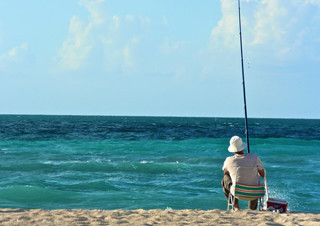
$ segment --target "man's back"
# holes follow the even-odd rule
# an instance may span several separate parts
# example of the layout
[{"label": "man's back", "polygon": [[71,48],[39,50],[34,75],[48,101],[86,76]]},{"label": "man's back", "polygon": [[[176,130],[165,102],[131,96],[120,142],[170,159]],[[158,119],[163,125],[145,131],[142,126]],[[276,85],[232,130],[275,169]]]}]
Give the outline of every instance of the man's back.
[{"label": "man's back", "polygon": [[[236,181],[243,184],[252,185],[257,185],[261,182],[260,181],[258,173],[258,168],[263,169],[264,167],[261,161],[257,155],[253,154],[236,154],[234,155],[226,158],[226,159],[223,166],[223,171],[227,170],[229,172],[232,182],[233,186],[234,185]],[[231,188],[232,192],[234,188]]]}]

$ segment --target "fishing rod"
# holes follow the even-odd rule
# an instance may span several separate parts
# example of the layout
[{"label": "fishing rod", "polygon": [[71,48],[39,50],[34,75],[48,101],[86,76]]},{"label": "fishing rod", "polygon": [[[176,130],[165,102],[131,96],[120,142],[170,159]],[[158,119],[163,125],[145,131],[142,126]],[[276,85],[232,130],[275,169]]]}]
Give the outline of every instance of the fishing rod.
[{"label": "fishing rod", "polygon": [[242,75],[243,94],[244,99],[244,103],[245,119],[245,132],[246,136],[247,146],[248,153],[250,153],[249,138],[248,124],[247,115],[246,97],[245,84],[244,70],[243,57],[242,37],[241,27],[241,23],[240,6],[240,0],[238,0],[238,8],[239,22],[240,40],[241,59]]}]

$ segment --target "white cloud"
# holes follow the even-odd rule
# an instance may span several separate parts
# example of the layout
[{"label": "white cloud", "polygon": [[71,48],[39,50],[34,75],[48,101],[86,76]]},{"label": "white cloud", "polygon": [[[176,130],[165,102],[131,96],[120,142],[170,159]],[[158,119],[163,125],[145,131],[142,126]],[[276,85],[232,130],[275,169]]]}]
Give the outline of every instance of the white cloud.
[{"label": "white cloud", "polygon": [[[151,18],[139,16],[129,14],[122,17],[117,15],[104,14],[101,10],[103,9],[103,0],[89,1],[83,0],[79,3],[89,11],[88,23],[83,22],[84,20],[74,15],[70,22],[68,37],[63,43],[58,55],[59,63],[62,69],[76,70],[82,68],[94,65],[96,66],[100,66],[100,69],[109,71],[116,70],[128,70],[128,68],[133,68],[137,62],[135,53],[136,47],[144,36],[145,31],[151,23]],[[97,62],[92,62],[90,56],[94,56],[102,61],[97,65]]]},{"label": "white cloud", "polygon": [[[266,56],[280,60],[289,60],[296,59],[306,54],[306,48],[313,49],[308,46],[318,46],[320,41],[319,37],[320,27],[320,0],[295,0],[291,1],[271,0],[248,0],[241,2],[241,13],[243,42],[246,49],[246,53],[252,57],[261,57]],[[228,50],[234,50],[238,51],[239,45],[239,37],[238,16],[237,1],[229,0],[220,0],[222,16],[217,25],[211,30],[210,51],[215,52],[222,52]]]},{"label": "white cloud", "polygon": [[133,59],[132,61],[132,56],[130,47],[126,47],[123,49],[124,65],[127,69],[128,68],[132,67],[134,64]]},{"label": "white cloud", "polygon": [[90,21],[89,25],[94,25],[101,24],[104,22],[104,18],[103,17],[99,11],[98,9],[99,9],[101,3],[105,2],[105,0],[99,0],[93,1],[85,0],[81,0],[80,3],[82,5],[90,12]]},{"label": "white cloud", "polygon": [[255,12],[254,19],[253,40],[251,45],[255,45],[264,44],[268,42],[281,41],[286,32],[283,22],[287,13],[285,7],[281,6],[278,0],[263,0],[258,7],[258,10]]},{"label": "white cloud", "polygon": [[23,44],[19,46],[15,47],[8,52],[8,56],[12,58],[15,57],[17,57],[20,52],[24,52],[27,51],[28,47],[27,44],[23,43],[25,44]]},{"label": "white cloud", "polygon": [[105,24],[105,32],[101,33],[99,42],[103,51],[103,65],[104,69],[108,72],[114,71],[118,71],[134,73],[135,69],[136,69],[140,59],[138,55],[139,49],[138,51],[139,46],[142,42],[145,37],[145,33],[152,21],[147,17],[137,16],[129,14],[122,17],[113,14],[110,24]]},{"label": "white cloud", "polygon": [[133,15],[126,15],[125,17],[127,21],[129,21],[134,22],[135,20],[135,16]]},{"label": "white cloud", "polygon": [[[113,35],[105,36],[101,39],[104,57],[103,55],[103,66],[105,71],[110,72],[118,71],[119,72],[129,72],[133,73],[138,63],[137,55],[136,50],[137,46],[139,46],[140,42],[144,35],[128,37],[123,37],[117,40]],[[112,34],[116,36],[118,34]]]},{"label": "white cloud", "polygon": [[8,66],[14,63],[15,64],[21,62],[23,63],[25,54],[28,50],[28,45],[25,43],[21,44],[21,45],[14,47],[8,51],[0,55],[0,69],[3,70],[8,70],[6,69],[10,67]]},{"label": "white cloud", "polygon": [[[242,6],[242,10],[241,17],[243,30],[247,33],[251,33],[250,44],[253,45],[263,44],[270,41],[281,40],[281,37],[286,33],[282,27],[282,22],[286,14],[286,9],[280,5],[278,0],[273,0],[251,1],[247,0]],[[228,47],[233,47],[238,46],[239,23],[238,18],[238,14],[237,1],[229,0],[220,0],[221,5],[222,17],[219,21],[217,26],[212,29],[211,36],[212,42],[217,46],[221,46],[221,44]],[[247,4],[254,4],[255,6],[252,12],[247,12],[245,16],[243,12]]]},{"label": "white cloud", "polygon": [[212,29],[211,34],[212,43],[214,46],[218,46],[222,44],[225,46],[234,47],[235,45],[238,32],[238,18],[236,12],[237,12],[236,3],[235,1],[231,0],[220,0],[222,13],[223,17],[219,21],[217,26]]},{"label": "white cloud", "polygon": [[97,0],[95,1],[80,1],[80,4],[84,6],[88,10],[90,14],[89,18],[89,22],[85,25],[78,16],[73,16],[70,22],[69,29],[69,33],[67,39],[63,42],[62,46],[59,51],[59,62],[63,69],[70,69],[74,70],[80,68],[83,64],[89,53],[93,47],[93,41],[91,38],[94,28],[104,23],[104,20],[102,16],[99,12],[99,4],[103,3],[103,0]]},{"label": "white cloud", "polygon": [[141,26],[143,26],[150,25],[152,21],[149,17],[139,17],[140,22]]},{"label": "white cloud", "polygon": [[19,56],[21,52],[24,52],[28,50],[28,46],[25,42],[24,44],[22,44],[11,49],[7,52],[1,55],[0,58],[1,60],[8,59],[15,59]]},{"label": "white cloud", "polygon": [[120,17],[115,15],[112,17],[113,25],[117,30],[119,28],[120,24]]},{"label": "white cloud", "polygon": [[[308,4],[320,6],[320,0],[305,0],[304,3],[304,4]],[[298,0],[300,1],[302,0]]]},{"label": "white cloud", "polygon": [[82,62],[86,57],[92,47],[88,39],[88,35],[90,30],[89,27],[84,28],[84,27],[79,19],[75,15],[71,20],[69,28],[69,36],[66,41],[65,40],[59,52],[60,60],[60,64],[64,67],[62,68],[74,69],[78,69],[80,66]]},{"label": "white cloud", "polygon": [[137,22],[142,26],[146,25],[151,24],[151,19],[147,17],[137,16],[129,14],[125,16],[125,20],[128,22],[134,23]]}]

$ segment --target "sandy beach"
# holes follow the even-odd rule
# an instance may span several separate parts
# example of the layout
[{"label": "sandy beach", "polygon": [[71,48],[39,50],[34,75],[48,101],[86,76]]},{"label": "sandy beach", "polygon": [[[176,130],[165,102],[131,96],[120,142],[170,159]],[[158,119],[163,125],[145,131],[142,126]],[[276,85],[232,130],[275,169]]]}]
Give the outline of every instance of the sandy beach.
[{"label": "sandy beach", "polygon": [[320,213],[296,213],[292,212],[286,213],[278,213],[266,211],[258,211],[242,210],[238,211],[212,210],[207,211],[201,210],[162,210],[158,209],[148,210],[139,209],[135,210],[87,210],[83,209],[65,210],[66,209],[52,210],[34,209],[30,210],[22,209],[0,209],[0,225],[309,225],[320,225]]}]

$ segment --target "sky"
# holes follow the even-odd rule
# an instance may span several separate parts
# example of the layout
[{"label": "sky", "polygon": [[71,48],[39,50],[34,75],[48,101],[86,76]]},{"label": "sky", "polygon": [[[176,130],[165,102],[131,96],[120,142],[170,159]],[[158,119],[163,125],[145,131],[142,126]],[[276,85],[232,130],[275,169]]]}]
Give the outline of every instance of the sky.
[{"label": "sky", "polygon": [[[101,115],[142,116],[185,116],[208,117],[244,117],[244,112],[237,0],[109,0],[56,0],[52,1],[34,0],[0,0],[0,114]],[[241,0],[241,13],[244,65],[248,118],[320,118],[320,0]]]}]

